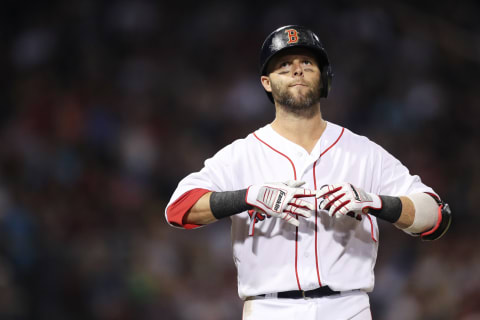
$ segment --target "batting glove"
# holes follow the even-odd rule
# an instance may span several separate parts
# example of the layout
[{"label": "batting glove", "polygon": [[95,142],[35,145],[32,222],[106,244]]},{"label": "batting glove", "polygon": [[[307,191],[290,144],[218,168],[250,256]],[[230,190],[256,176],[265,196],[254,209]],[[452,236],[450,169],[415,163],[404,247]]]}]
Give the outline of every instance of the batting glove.
[{"label": "batting glove", "polygon": [[362,214],[368,214],[369,209],[381,209],[382,205],[381,199],[378,195],[366,192],[363,189],[355,187],[349,183],[341,183],[343,184],[331,185],[324,185],[317,192],[316,198],[320,199],[319,210],[328,210],[328,214],[333,217],[341,217],[348,215],[357,219],[357,220],[361,220]]},{"label": "batting glove", "polygon": [[311,211],[315,210],[315,205],[307,201],[300,199],[306,197],[316,197],[316,191],[300,188],[305,182],[292,180],[282,183],[269,183],[261,185],[253,185],[248,188],[247,192],[246,201],[249,205],[253,206],[256,212],[261,212],[267,215],[282,219],[295,226],[299,226],[299,222],[295,215],[299,215],[308,218],[311,216]]},{"label": "batting glove", "polygon": [[247,211],[250,217],[250,219],[254,219],[255,221],[253,222],[257,223],[257,222],[265,220],[266,216],[264,213],[256,211],[255,209],[251,209]]}]

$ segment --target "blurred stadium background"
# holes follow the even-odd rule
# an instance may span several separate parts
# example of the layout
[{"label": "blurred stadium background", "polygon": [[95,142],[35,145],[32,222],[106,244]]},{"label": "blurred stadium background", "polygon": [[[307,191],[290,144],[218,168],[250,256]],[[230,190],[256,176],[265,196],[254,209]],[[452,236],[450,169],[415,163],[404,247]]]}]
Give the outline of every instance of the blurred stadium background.
[{"label": "blurred stadium background", "polygon": [[480,271],[478,202],[480,194],[480,26],[478,1],[346,1],[276,2],[90,1],[6,1],[0,11],[0,212],[0,319],[72,319],[125,320],[129,319],[216,320],[240,319],[242,304],[236,292],[236,276],[231,255],[228,220],[194,231],[174,230],[164,222],[164,207],[180,178],[201,168],[203,161],[225,145],[249,133],[273,119],[273,106],[269,103],[258,80],[258,55],[263,38],[276,27],[290,23],[306,25],[317,31],[329,53],[335,75],[331,96],[321,104],[326,119],[368,136],[391,152],[450,203],[455,215],[451,229],[441,240],[429,244],[413,239],[387,224],[382,224],[375,291],[370,295],[374,319],[480,319]]}]

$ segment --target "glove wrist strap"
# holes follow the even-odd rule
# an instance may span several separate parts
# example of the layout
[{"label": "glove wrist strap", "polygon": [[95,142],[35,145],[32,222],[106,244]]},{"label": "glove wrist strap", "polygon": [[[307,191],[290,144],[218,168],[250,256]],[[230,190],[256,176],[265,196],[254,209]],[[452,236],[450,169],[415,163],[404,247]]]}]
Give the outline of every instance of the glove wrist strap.
[{"label": "glove wrist strap", "polygon": [[381,219],[389,222],[394,223],[399,220],[402,210],[402,204],[400,198],[396,197],[380,195],[382,205],[380,209],[369,209],[369,213]]}]

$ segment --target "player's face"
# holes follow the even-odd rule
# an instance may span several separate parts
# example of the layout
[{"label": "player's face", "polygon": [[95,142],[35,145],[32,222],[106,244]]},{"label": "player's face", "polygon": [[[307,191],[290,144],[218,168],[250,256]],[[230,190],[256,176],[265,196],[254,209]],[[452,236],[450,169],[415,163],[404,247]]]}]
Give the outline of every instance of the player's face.
[{"label": "player's face", "polygon": [[309,109],[320,101],[320,70],[314,55],[309,50],[303,49],[294,49],[286,52],[275,57],[269,65],[270,69],[269,79],[270,89],[274,99],[276,102],[294,112],[298,112],[302,110]]}]

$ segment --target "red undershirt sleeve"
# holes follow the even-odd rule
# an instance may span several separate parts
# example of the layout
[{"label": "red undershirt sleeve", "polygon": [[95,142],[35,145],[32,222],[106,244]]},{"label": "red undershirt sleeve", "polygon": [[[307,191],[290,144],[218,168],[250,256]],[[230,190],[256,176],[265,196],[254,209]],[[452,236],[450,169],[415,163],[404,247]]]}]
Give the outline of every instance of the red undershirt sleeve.
[{"label": "red undershirt sleeve", "polygon": [[205,194],[211,191],[204,189],[199,188],[188,191],[182,195],[167,208],[166,213],[167,217],[167,221],[171,224],[178,227],[182,227],[186,229],[192,229],[202,226],[195,224],[186,224],[183,220],[186,214],[199,199]]}]

